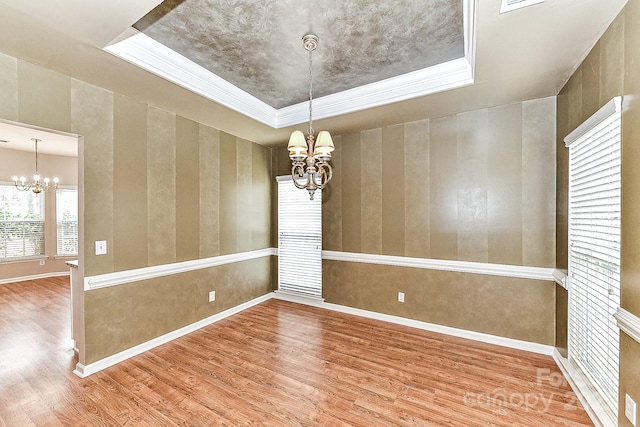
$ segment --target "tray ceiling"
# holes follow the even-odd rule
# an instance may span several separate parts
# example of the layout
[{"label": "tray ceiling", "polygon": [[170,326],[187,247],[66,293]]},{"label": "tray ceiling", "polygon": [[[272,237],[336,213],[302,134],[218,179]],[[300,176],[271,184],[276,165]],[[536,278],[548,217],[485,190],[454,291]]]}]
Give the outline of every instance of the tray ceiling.
[{"label": "tray ceiling", "polygon": [[[182,55],[144,32],[163,25],[169,14],[153,16],[161,0],[114,0],[106,2],[32,0],[26,1],[0,0],[4,36],[0,38],[0,61],[11,74],[26,62],[73,78],[137,100],[237,136],[267,146],[285,145],[290,133],[308,118],[307,102],[275,108],[306,97],[307,58],[299,40],[306,31],[315,31],[320,37],[320,46],[314,54],[314,121],[335,135],[556,95],[610,24],[624,25],[614,19],[628,0],[547,0],[501,15],[502,0],[462,0],[463,57],[349,89],[332,84],[322,88],[330,73],[343,72],[342,84],[381,68],[374,62],[365,65],[361,53],[372,51],[370,60],[384,63],[384,51],[378,51],[385,42],[391,64],[397,63],[396,50],[406,53],[407,45],[398,41],[404,37],[416,44],[438,28],[436,24],[425,27],[411,10],[439,13],[446,2],[403,0],[395,2],[369,1],[276,1],[220,0],[212,4],[212,10],[228,10],[233,23],[218,18],[214,30],[214,45],[244,45],[244,50],[231,52],[238,62],[231,61],[231,75],[253,68],[244,64],[252,61],[257,72],[289,66],[287,84],[298,89],[285,91],[292,98],[279,105],[246,86],[244,90],[214,73]],[[20,120],[20,114],[8,102],[5,118]],[[356,69],[340,70],[334,64],[343,66],[354,57],[358,60]],[[195,33],[200,31],[190,19],[183,27]],[[112,54],[114,47],[130,47],[129,53]],[[172,11],[195,0],[185,0],[167,9]],[[274,78],[267,74],[255,78],[263,82]],[[242,43],[224,30],[246,38]],[[332,20],[324,14],[334,13]],[[447,40],[440,32],[439,40]],[[390,10],[385,3],[394,3]]]},{"label": "tray ceiling", "polygon": [[308,55],[301,45],[301,37],[311,30],[321,38],[313,59],[315,67],[314,94],[320,97],[464,57],[463,13],[462,0],[408,0],[400,2],[376,2],[357,0],[330,0],[321,2],[252,0],[235,1],[193,0],[166,0],[133,25],[136,29],[276,109],[303,102],[307,99]]},{"label": "tray ceiling", "polygon": [[318,3],[289,0],[275,2],[264,0],[165,0],[139,20],[105,50],[195,92],[275,128],[304,122],[308,115],[308,54],[301,45],[301,37],[311,31],[320,37],[319,48],[313,53],[314,77],[314,118],[324,118],[408,99],[473,83],[472,56],[475,0],[407,0],[397,3],[356,0],[326,0]]}]

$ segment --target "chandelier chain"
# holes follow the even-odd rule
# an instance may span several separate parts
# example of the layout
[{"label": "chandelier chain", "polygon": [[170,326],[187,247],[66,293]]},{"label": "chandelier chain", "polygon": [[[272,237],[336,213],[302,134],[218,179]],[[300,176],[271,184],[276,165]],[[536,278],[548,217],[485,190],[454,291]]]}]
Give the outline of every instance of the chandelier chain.
[{"label": "chandelier chain", "polygon": [[38,174],[38,139],[34,139],[35,145],[35,173]]}]

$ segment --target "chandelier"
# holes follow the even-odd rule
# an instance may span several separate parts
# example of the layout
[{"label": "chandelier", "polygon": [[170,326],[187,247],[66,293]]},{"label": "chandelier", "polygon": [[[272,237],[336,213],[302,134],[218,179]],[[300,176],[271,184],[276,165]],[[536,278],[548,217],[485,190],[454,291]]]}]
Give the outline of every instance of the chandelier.
[{"label": "chandelier", "polygon": [[315,138],[312,122],[312,101],[313,97],[312,82],[312,53],[317,47],[319,40],[318,36],[314,34],[307,34],[302,37],[303,46],[309,53],[309,130],[306,138],[302,131],[296,130],[291,134],[288,145],[289,155],[292,162],[292,173],[293,182],[297,188],[307,189],[312,201],[314,193],[317,189],[323,189],[332,178],[332,169],[329,163],[334,146],[330,133],[326,131],[320,131]]},{"label": "chandelier", "polygon": [[25,191],[30,190],[37,194],[50,189],[57,189],[59,180],[54,177],[53,180],[53,185],[50,185],[50,179],[48,178],[41,179],[41,178],[38,172],[38,144],[41,140],[40,139],[32,138],[35,144],[35,173],[33,176],[33,182],[27,182],[25,177],[23,176],[19,178],[13,175],[12,179],[16,188],[21,191]]}]

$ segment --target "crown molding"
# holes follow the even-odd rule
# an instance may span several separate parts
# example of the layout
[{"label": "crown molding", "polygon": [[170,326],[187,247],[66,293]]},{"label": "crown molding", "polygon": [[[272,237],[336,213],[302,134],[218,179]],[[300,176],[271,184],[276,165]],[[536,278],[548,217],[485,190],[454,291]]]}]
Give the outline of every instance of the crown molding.
[{"label": "crown molding", "polygon": [[275,128],[277,110],[183,56],[142,33],[129,29],[118,38],[125,37],[107,46],[104,50],[120,58],[156,75],[215,102],[219,103],[240,113]]},{"label": "crown molding", "polygon": [[[309,110],[308,101],[282,108],[276,109],[144,34],[130,28],[125,31],[103,50],[184,88],[269,126],[275,129],[305,123],[308,119]],[[314,99],[314,119],[321,119],[363,110],[474,84],[476,37],[476,18],[477,0],[463,0],[463,17],[464,57],[423,69],[326,96]]]},{"label": "crown molding", "polygon": [[[473,83],[473,73],[471,65],[466,58],[460,58],[448,62],[365,85],[322,97],[314,99],[314,119],[322,119],[372,108],[469,85]],[[309,111],[308,102],[303,102],[277,110],[276,127],[280,128],[307,122]]]}]

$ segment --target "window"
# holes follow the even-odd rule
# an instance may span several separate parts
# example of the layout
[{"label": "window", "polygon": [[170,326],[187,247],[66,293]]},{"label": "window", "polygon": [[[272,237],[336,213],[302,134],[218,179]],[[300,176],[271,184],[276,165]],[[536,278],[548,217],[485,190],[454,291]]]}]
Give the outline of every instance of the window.
[{"label": "window", "polygon": [[620,112],[621,98],[617,97],[564,139],[569,150],[569,357],[613,414],[617,414],[619,361],[619,330],[613,317],[620,304],[620,228],[621,206],[621,116]]},{"label": "window", "polygon": [[78,255],[78,202],[77,189],[59,188],[56,192],[56,207],[57,229],[57,255]]},{"label": "window", "polygon": [[0,184],[0,261],[12,261],[39,257],[44,256],[45,251],[44,244],[44,196],[37,195],[31,191],[20,191],[13,185]]},{"label": "window", "polygon": [[309,193],[294,186],[291,177],[278,177],[278,291],[319,298],[322,294],[322,258],[321,254],[322,240],[321,191],[317,190],[313,200],[309,200]]}]

